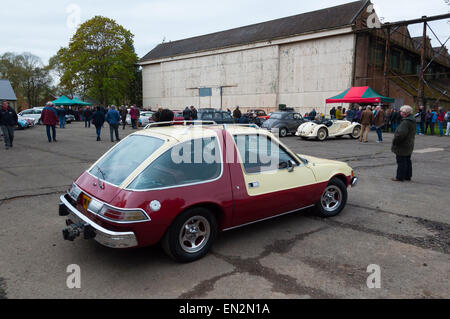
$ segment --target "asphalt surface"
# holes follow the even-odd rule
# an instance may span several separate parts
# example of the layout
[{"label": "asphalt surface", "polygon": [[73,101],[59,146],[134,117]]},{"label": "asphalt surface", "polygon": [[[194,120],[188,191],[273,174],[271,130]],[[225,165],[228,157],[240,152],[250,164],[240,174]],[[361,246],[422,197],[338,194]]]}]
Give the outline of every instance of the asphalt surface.
[{"label": "asphalt surface", "polygon": [[[72,123],[65,130],[57,129],[58,143],[47,143],[44,126],[16,132],[15,147],[10,150],[0,149],[0,269],[0,298],[259,298],[450,298],[450,292],[450,137],[417,136],[413,165],[413,181],[409,183],[395,183],[391,181],[396,169],[395,156],[390,152],[391,134],[385,134],[385,142],[377,145],[374,132],[370,132],[370,143],[362,144],[349,138],[333,139],[325,142],[303,141],[295,137],[286,138],[282,141],[298,153],[349,162],[360,179],[358,186],[350,190],[348,205],[340,216],[330,219],[320,219],[308,211],[281,217],[221,234],[207,257],[191,264],[178,264],[167,258],[159,246],[129,250],[115,250],[103,247],[93,241],[77,240],[73,242],[62,241],[61,230],[65,227],[64,218],[58,216],[59,197],[80,174],[114,144],[109,141],[109,128],[103,130],[103,141],[96,143],[95,128],[86,129],[82,123]],[[66,284],[69,274],[66,268],[72,264],[80,265],[81,272],[81,288],[69,289]],[[381,272],[381,289],[367,287],[368,265],[379,265]],[[124,136],[133,132],[128,128],[120,133]]]}]

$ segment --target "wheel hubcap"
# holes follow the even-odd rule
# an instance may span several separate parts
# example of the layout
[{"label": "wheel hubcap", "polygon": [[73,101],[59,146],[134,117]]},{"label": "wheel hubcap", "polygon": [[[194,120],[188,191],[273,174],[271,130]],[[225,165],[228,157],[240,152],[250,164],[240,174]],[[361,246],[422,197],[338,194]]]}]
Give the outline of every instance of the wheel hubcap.
[{"label": "wheel hubcap", "polygon": [[324,138],[325,140],[326,135],[327,134],[323,131],[320,131],[319,134],[319,139],[323,140]]},{"label": "wheel hubcap", "polygon": [[337,210],[340,206],[342,201],[342,191],[336,186],[328,186],[324,192],[321,199],[321,204],[325,211],[329,212],[333,212]]},{"label": "wheel hubcap", "polygon": [[210,237],[211,229],[209,221],[205,218],[201,216],[195,216],[187,220],[181,229],[179,237],[179,241],[181,246],[183,250],[189,253],[195,253],[201,250],[207,243]]}]

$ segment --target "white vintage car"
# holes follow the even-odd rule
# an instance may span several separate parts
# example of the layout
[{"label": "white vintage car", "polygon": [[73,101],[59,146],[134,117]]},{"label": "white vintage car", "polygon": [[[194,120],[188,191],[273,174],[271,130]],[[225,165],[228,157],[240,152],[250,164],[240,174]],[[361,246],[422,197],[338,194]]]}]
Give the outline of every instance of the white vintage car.
[{"label": "white vintage car", "polygon": [[347,135],[355,139],[359,138],[361,133],[361,126],[359,123],[342,120],[330,120],[326,119],[324,120],[307,122],[299,126],[296,135],[302,138],[302,139],[315,138],[321,141],[325,141],[329,137],[342,137]]}]

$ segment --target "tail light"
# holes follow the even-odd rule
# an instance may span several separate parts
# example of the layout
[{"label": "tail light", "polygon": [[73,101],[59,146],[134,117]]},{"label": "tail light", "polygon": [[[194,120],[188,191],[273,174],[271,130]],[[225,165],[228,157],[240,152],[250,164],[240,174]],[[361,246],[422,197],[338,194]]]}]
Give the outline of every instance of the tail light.
[{"label": "tail light", "polygon": [[104,205],[98,214],[109,220],[119,222],[132,222],[145,221],[150,220],[144,212],[140,210],[123,210],[111,207]]}]

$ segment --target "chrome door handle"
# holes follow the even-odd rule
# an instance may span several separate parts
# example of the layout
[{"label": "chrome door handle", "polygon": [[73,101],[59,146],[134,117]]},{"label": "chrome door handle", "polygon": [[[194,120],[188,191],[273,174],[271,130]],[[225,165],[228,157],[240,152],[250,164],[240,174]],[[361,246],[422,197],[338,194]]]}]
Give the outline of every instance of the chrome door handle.
[{"label": "chrome door handle", "polygon": [[258,188],[260,186],[259,182],[251,182],[253,183],[249,183],[249,187],[252,188]]}]

